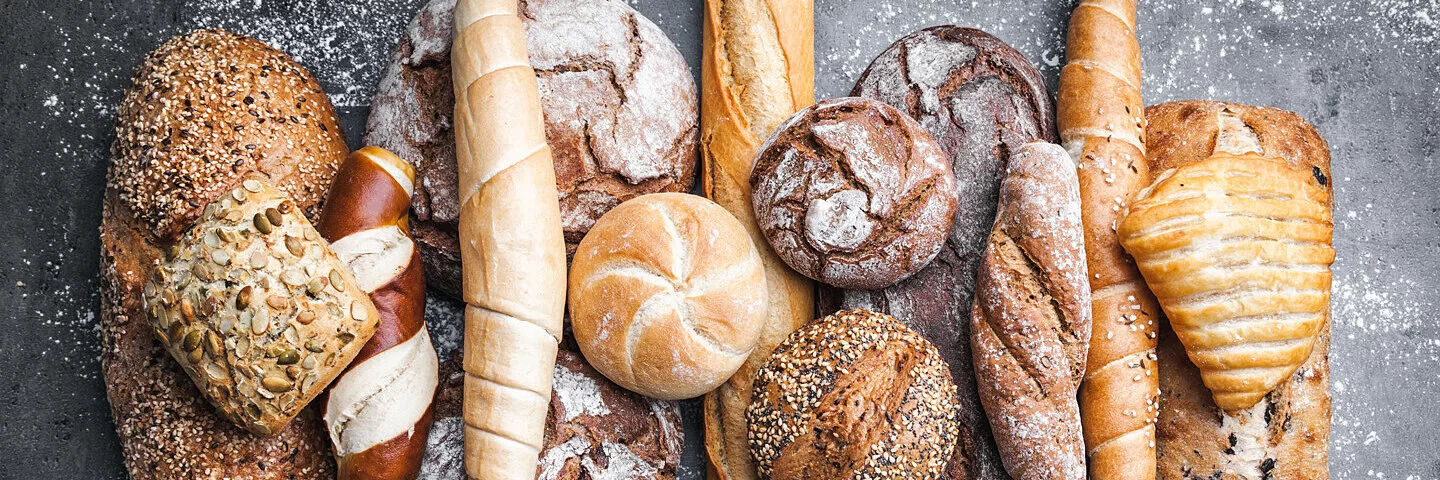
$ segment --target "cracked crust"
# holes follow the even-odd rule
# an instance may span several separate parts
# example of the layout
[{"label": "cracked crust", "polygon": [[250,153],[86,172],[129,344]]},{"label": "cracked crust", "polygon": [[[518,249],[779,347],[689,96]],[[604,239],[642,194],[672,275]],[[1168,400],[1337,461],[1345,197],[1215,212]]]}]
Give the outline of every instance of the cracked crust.
[{"label": "cracked crust", "polygon": [[927,132],[914,120],[886,104],[865,98],[851,97],[825,101],[802,110],[781,126],[760,151],[750,179],[757,222],[775,252],[795,270],[823,283],[844,288],[874,289],[887,287],[919,270],[938,254],[950,230],[956,206],[956,186],[947,157]]},{"label": "cracked crust", "polygon": [[[622,201],[647,193],[688,191],[693,183],[697,158],[698,100],[696,87],[681,54],[655,25],[621,1],[533,0],[523,3],[521,13],[527,32],[529,56],[537,74],[546,124],[546,134],[554,159],[566,245],[570,253],[597,219]],[[452,120],[453,106],[450,65],[450,39],[453,33],[453,0],[433,0],[421,11],[404,34],[374,99],[364,141],[390,150],[418,167],[414,200],[414,233],[424,261],[428,286],[458,299],[461,288],[457,232],[459,209]]]}]

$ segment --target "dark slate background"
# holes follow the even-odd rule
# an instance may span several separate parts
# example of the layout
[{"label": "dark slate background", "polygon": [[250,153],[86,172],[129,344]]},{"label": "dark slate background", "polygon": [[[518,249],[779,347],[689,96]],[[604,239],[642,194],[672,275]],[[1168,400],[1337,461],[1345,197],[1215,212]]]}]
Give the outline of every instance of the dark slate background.
[{"label": "dark slate background", "polygon": [[[1440,120],[1440,1],[1169,0],[1141,2],[1146,103],[1209,97],[1295,110],[1316,124],[1333,149],[1337,225],[1334,306],[1332,471],[1335,478],[1440,479],[1440,401],[1440,321],[1434,311],[1440,298],[1440,163],[1436,163]],[[420,0],[203,0],[186,2],[103,0],[0,0],[0,159],[6,171],[0,178],[0,332],[0,478],[123,478],[124,472],[99,373],[97,226],[116,103],[140,57],[171,36],[201,27],[224,27],[262,39],[296,57],[318,77],[336,105],[352,147],[358,141],[377,78]],[[1016,46],[1041,68],[1053,87],[1063,58],[1064,28],[1072,1],[816,0],[817,98],[843,95],[871,58],[897,37],[924,26],[949,23],[984,28]],[[696,69],[699,57],[700,1],[630,0],[669,34]],[[698,435],[692,426],[683,478],[700,478]],[[449,322],[454,306],[435,301],[432,321]]]}]

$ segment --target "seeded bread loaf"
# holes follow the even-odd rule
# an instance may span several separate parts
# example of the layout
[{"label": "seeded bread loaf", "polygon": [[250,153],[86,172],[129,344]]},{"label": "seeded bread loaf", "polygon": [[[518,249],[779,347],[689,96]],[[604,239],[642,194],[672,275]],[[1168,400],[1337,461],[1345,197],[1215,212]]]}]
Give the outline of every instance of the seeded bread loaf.
[{"label": "seeded bread loaf", "polygon": [[929,342],[890,316],[862,310],[849,310],[816,320],[795,331],[778,347],[755,376],[754,399],[747,410],[749,444],[761,477],[779,480],[827,479],[941,479],[955,445],[957,432],[955,390],[945,363]]},{"label": "seeded bread loaf", "polygon": [[[529,0],[522,5],[528,52],[537,74],[545,120],[545,133],[554,155],[567,247],[571,252],[591,226],[603,213],[629,198],[647,193],[688,191],[693,183],[697,156],[697,89],[681,54],[657,26],[621,0]],[[390,150],[417,167],[413,232],[424,261],[428,288],[460,299],[461,278],[457,232],[459,215],[450,56],[455,0],[432,0],[418,13],[403,36],[373,100],[364,141]]]},{"label": "seeded bread loaf", "polygon": [[[1164,480],[1225,479],[1304,479],[1327,478],[1331,408],[1329,372],[1330,313],[1325,309],[1324,319],[1309,356],[1298,369],[1252,407],[1227,413],[1217,406],[1199,372],[1168,324],[1162,330],[1158,349],[1161,396],[1157,436],[1159,478]],[[1209,101],[1183,101],[1147,107],[1147,159],[1153,172],[1163,172],[1204,160],[1217,152],[1252,151],[1267,157],[1283,159],[1290,167],[1306,171],[1324,191],[1323,206],[1331,209],[1332,193],[1329,147],[1311,124],[1296,114],[1270,108]]]},{"label": "seeded bread loaf", "polygon": [[902,37],[880,54],[860,78],[851,94],[881,100],[911,115],[933,136],[948,156],[959,186],[954,225],[943,249],[930,264],[899,284],[877,291],[821,289],[821,313],[844,308],[864,308],[893,315],[935,344],[947,362],[959,390],[961,435],[946,479],[1007,479],[980,404],[971,358],[969,325],[975,274],[995,217],[1000,182],[1009,154],[1031,140],[1055,141],[1054,112],[1043,78],[1023,55],[997,38],[979,30],[939,25]]},{"label": "seeded bread loaf", "polygon": [[244,178],[234,189],[209,204],[195,224],[170,247],[144,288],[144,300],[155,335],[225,418],[250,431],[264,436],[280,430],[345,368],[374,333],[379,316],[367,293],[358,286],[354,277],[289,199],[262,176]]},{"label": "seeded bread loaf", "polygon": [[314,215],[346,146],[327,98],[311,75],[287,56],[255,40],[220,30],[205,30],[175,38],[145,57],[119,107],[101,222],[101,294],[102,370],[126,465],[132,478],[207,478],[300,479],[333,477],[333,462],[315,412],[306,408],[285,428],[268,437],[251,434],[224,420],[156,339],[142,304],[143,285],[180,232],[188,228],[210,202],[231,192],[246,175],[262,175],[289,197],[298,212]]}]

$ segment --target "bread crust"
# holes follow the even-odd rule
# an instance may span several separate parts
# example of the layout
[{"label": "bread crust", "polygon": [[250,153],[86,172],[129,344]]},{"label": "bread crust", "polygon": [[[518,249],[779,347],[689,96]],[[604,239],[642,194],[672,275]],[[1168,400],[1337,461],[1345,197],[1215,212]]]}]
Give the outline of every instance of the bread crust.
[{"label": "bread crust", "polygon": [[[247,433],[223,420],[155,341],[141,304],[142,287],[162,249],[197,217],[204,205],[249,173],[265,174],[292,198],[296,205],[312,218],[345,151],[345,143],[328,100],[312,76],[290,58],[254,39],[218,30],[204,30],[172,39],[144,59],[121,105],[102,214],[101,237],[101,292],[102,370],[127,469],[133,478],[331,478],[335,469],[317,416],[308,408],[274,436],[262,437]],[[233,168],[210,176],[193,174],[213,163]],[[167,192],[157,197],[126,190],[143,183],[145,192]],[[164,175],[171,168],[192,173],[188,175]],[[173,132],[168,147],[158,132]],[[172,71],[179,83],[167,91]],[[287,123],[280,125],[275,112],[283,113]],[[172,208],[176,200],[187,205],[182,209]],[[209,126],[207,118],[226,119]]]},{"label": "bread crust", "polygon": [[702,185],[705,195],[732,213],[748,230],[764,262],[767,288],[768,320],[754,351],[731,379],[706,396],[703,411],[709,479],[746,480],[757,478],[748,450],[744,411],[750,402],[752,377],[774,347],[796,328],[813,318],[814,282],[788,268],[768,247],[755,221],[750,200],[749,176],[756,151],[773,129],[794,111],[813,103],[813,0],[706,0],[701,71],[701,158],[704,163]]},{"label": "bread crust", "polygon": [[[1228,415],[1218,408],[1177,338],[1168,327],[1161,329],[1159,348],[1161,395],[1157,440],[1159,478],[1164,480],[1225,479],[1300,479],[1327,478],[1330,423],[1329,365],[1330,317],[1329,311],[1309,357],[1298,370],[1254,407]],[[1284,159],[1290,166],[1307,170],[1326,187],[1325,207],[1334,208],[1328,146],[1313,127],[1298,115],[1272,108],[1208,101],[1182,101],[1147,107],[1147,159],[1153,171],[1160,172],[1210,158],[1222,141],[1220,119],[1222,112],[1252,131],[1264,156]]]}]

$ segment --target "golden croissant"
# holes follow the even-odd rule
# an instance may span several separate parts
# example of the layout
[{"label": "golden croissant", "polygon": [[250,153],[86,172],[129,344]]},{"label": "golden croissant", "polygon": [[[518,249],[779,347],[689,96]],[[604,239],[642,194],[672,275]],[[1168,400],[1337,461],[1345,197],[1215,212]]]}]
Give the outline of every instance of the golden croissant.
[{"label": "golden croissant", "polygon": [[1135,258],[1137,265],[1218,406],[1230,412],[1252,406],[1288,377],[1308,358],[1328,314],[1331,279],[1333,217],[1325,202],[1329,193],[1311,173],[1293,168],[1283,161],[1250,153],[1239,155],[1222,153],[1162,174],[1151,187],[1141,191],[1116,229],[1122,245]]}]

